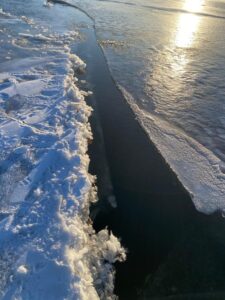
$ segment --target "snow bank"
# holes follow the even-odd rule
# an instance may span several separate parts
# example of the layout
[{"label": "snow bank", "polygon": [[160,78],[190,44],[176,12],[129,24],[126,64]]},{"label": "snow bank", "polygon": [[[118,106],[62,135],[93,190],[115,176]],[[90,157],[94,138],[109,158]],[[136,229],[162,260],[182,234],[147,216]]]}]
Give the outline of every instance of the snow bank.
[{"label": "snow bank", "polygon": [[[0,299],[46,299],[114,299],[113,290],[114,271],[111,263],[125,258],[125,254],[118,240],[105,229],[96,235],[89,218],[89,208],[91,201],[96,201],[96,191],[94,185],[94,177],[88,173],[89,158],[87,154],[88,142],[92,137],[88,119],[92,111],[85,102],[84,93],[78,87],[78,80],[74,77],[77,70],[85,68],[85,64],[75,55],[71,53],[69,46],[71,35],[65,33],[63,45],[52,36],[22,34],[12,38],[11,54],[14,58],[8,61],[0,62],[0,203]],[[35,48],[37,38],[43,40],[43,45]],[[26,50],[21,54],[18,50],[18,46]],[[2,39],[7,32],[6,22]],[[24,43],[19,43],[22,37]]]}]

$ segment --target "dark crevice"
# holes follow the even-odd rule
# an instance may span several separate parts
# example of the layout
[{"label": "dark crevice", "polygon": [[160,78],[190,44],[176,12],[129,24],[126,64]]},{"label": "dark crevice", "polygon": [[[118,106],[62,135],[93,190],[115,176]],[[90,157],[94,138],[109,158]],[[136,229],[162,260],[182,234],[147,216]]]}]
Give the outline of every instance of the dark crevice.
[{"label": "dark crevice", "polygon": [[[80,45],[78,53],[87,63],[87,80],[92,84],[93,96],[89,97],[89,104],[94,105],[95,113],[91,120],[94,136],[94,140],[89,150],[91,161],[91,172],[98,175],[98,185],[100,201],[97,214],[94,219],[94,226],[97,231],[107,226],[116,236],[121,238],[121,243],[128,249],[127,262],[116,264],[116,272],[115,293],[122,299],[152,299],[159,296],[193,293],[211,292],[215,290],[223,291],[225,258],[221,249],[225,249],[221,238],[225,232],[224,223],[219,214],[207,216],[197,212],[188,193],[184,189],[139,124],[130,108],[112,80],[100,48],[89,37],[88,41]],[[117,202],[117,208],[112,210],[106,199],[104,180],[106,175],[101,163],[105,163],[108,162],[113,186]],[[102,159],[102,149],[99,153],[100,145],[104,147],[107,159]],[[202,263],[205,267],[204,276],[201,272]],[[96,129],[101,127],[101,134],[96,134]],[[215,277],[216,269],[219,275]]]},{"label": "dark crevice", "polygon": [[[169,296],[180,299],[215,299],[209,296],[219,294],[221,299],[225,299],[224,293],[225,271],[225,247],[224,238],[225,230],[224,221],[219,213],[209,216],[200,213],[196,210],[190,197],[178,180],[136,119],[133,112],[118,89],[110,73],[103,52],[97,43],[94,29],[81,29],[85,37],[74,50],[87,64],[87,71],[85,75],[79,76],[89,82],[93,95],[88,97],[87,102],[95,109],[90,121],[94,137],[93,143],[89,146],[89,154],[91,159],[90,168],[91,173],[97,175],[97,180],[99,203],[92,208],[92,215],[94,226],[97,231],[107,226],[115,235],[121,239],[123,246],[127,248],[127,262],[116,264],[115,293],[122,299],[158,299]],[[115,194],[118,208],[112,208],[108,200]]]}]

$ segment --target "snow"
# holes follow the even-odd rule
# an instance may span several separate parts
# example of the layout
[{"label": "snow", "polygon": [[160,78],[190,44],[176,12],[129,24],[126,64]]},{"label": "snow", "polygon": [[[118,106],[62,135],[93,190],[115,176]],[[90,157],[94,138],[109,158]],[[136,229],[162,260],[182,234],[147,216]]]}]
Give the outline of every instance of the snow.
[{"label": "snow", "polygon": [[[79,80],[75,77],[77,70],[85,69],[85,63],[70,50],[70,42],[77,34],[68,32],[61,36],[63,43],[54,35],[49,36],[26,34],[17,35],[15,31],[17,26],[24,26],[32,31],[31,24],[22,18],[18,18],[16,27],[11,27],[11,51],[14,59],[2,62],[4,53],[0,57],[0,197],[1,201],[0,212],[0,299],[55,299],[114,299],[113,289],[114,275],[113,262],[125,260],[125,253],[117,238],[106,230],[96,233],[89,218],[90,203],[96,200],[95,177],[88,174],[89,159],[87,152],[88,142],[92,137],[89,121],[91,110],[85,102],[85,93],[78,88]],[[30,44],[25,43],[19,47],[25,52],[20,52],[18,46],[21,38],[28,40]],[[16,26],[1,19],[6,32],[9,26]],[[7,15],[7,20],[14,17],[0,10],[0,18]],[[43,41],[43,45],[38,44],[38,49],[35,41],[37,37]]]}]

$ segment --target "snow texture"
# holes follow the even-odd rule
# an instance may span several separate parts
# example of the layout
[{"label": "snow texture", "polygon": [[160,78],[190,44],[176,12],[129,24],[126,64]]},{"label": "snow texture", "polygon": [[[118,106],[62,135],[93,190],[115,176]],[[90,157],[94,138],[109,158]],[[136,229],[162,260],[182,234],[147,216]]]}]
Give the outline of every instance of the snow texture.
[{"label": "snow texture", "polygon": [[[72,53],[69,46],[77,33],[68,32],[58,37],[50,35],[26,33],[14,34],[18,25],[30,29],[30,22],[24,17],[17,18],[0,10],[0,20],[4,28],[0,33],[5,46],[10,39],[10,54],[12,58],[0,62],[0,227],[0,299],[42,300],[73,299],[114,299],[113,291],[114,271],[112,264],[117,260],[122,261],[125,257],[124,251],[116,237],[104,230],[96,234],[89,218],[89,207],[91,202],[96,200],[96,189],[94,185],[94,177],[88,173],[89,158],[87,154],[88,141],[92,138],[91,130],[88,121],[91,111],[85,102],[84,93],[78,87],[78,80],[75,76],[77,71],[85,68],[85,63]],[[18,56],[22,48],[23,55]],[[9,27],[11,36],[7,35]]]}]

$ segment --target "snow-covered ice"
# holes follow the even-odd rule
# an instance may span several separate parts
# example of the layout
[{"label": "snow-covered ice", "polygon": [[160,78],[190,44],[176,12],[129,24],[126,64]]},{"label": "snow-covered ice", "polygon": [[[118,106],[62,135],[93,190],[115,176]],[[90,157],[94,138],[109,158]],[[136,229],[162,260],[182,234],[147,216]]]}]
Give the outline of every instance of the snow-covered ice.
[{"label": "snow-covered ice", "polygon": [[[86,65],[81,59],[71,52],[70,43],[78,34],[73,32],[58,35],[33,32],[32,23],[26,17],[16,17],[1,10],[0,15],[1,28],[0,37],[2,48],[0,67],[0,299],[46,299],[114,299],[113,290],[114,271],[112,264],[117,260],[122,261],[125,257],[125,253],[116,237],[104,230],[96,234],[89,218],[89,207],[91,202],[96,200],[96,189],[94,185],[94,177],[88,173],[89,158],[87,154],[88,143],[92,136],[88,119],[92,109],[86,105],[84,93],[78,87],[77,70],[84,69]],[[18,35],[18,28],[23,30]]]},{"label": "snow-covered ice", "polygon": [[206,214],[210,214],[216,211],[225,211],[225,185],[224,162],[211,151],[183,132],[171,124],[167,122],[155,114],[150,113],[140,109],[135,103],[131,96],[121,85],[120,88],[135,113],[136,114],[141,125],[164,158],[168,165],[178,177],[180,181],[191,196],[196,208],[200,211]]}]

